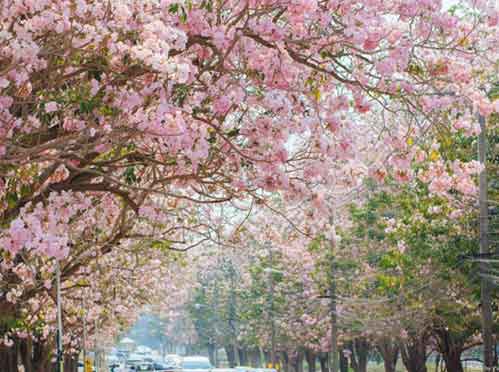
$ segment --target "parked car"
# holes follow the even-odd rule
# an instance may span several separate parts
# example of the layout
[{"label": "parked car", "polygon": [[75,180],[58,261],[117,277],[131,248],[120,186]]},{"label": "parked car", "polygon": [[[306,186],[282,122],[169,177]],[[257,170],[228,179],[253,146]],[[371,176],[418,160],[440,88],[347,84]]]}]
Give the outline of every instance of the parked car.
[{"label": "parked car", "polygon": [[254,372],[255,370],[255,368],[248,366],[237,366],[236,368],[235,366],[235,371],[238,372]]},{"label": "parked car", "polygon": [[122,363],[118,362],[114,361],[116,362],[108,362],[108,368],[110,372],[120,372],[124,370],[125,370],[124,366]]},{"label": "parked car", "polygon": [[182,362],[182,357],[176,354],[169,354],[164,357],[165,362],[169,363],[173,363],[177,366],[180,367]]},{"label": "parked car", "polygon": [[153,361],[153,368],[155,372],[179,372],[181,367],[177,364],[170,362],[155,361],[154,363]]},{"label": "parked car", "polygon": [[183,358],[181,367],[183,372],[211,372],[213,367],[207,357],[197,356],[191,356],[189,357],[185,357]]},{"label": "parked car", "polygon": [[125,371],[130,372],[134,372],[139,370],[136,367],[142,363],[144,363],[144,361],[143,357],[139,355],[131,354],[125,363]]},{"label": "parked car", "polygon": [[134,364],[135,365],[130,365],[126,371],[129,372],[134,372],[151,371],[155,371],[153,364],[154,363],[143,361],[139,362]]}]

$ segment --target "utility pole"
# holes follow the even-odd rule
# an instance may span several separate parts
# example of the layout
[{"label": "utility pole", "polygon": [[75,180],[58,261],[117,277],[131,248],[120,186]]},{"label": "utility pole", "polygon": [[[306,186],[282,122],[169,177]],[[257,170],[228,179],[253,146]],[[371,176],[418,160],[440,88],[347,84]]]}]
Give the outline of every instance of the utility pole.
[{"label": "utility pole", "polygon": [[331,346],[329,360],[330,372],[339,372],[339,365],[337,339],[337,319],[336,296],[336,279],[335,277],[336,271],[335,263],[336,237],[334,207],[333,205],[330,217],[331,230],[330,251],[331,256],[330,261],[330,312],[331,334]]},{"label": "utility pole", "polygon": [[[478,118],[480,126],[480,131],[478,145],[479,162],[482,167],[479,180],[480,231],[480,258],[484,258],[490,253],[489,249],[488,232],[488,198],[487,191],[488,187],[487,180],[486,157],[487,153],[486,126],[485,118],[480,114]],[[480,259],[481,287],[481,308],[482,322],[483,354],[483,372],[497,371],[494,365],[494,344],[492,334],[492,327],[493,321],[492,317],[491,294],[491,286],[485,274],[488,268],[485,260]]]},{"label": "utility pole", "polygon": [[56,260],[56,291],[57,313],[57,372],[64,372],[63,343],[63,338],[62,317],[61,294],[61,290],[60,275],[61,277],[59,262],[60,261]]},{"label": "utility pole", "polygon": [[275,330],[274,311],[274,293],[273,270],[273,261],[272,246],[270,241],[266,241],[265,244],[268,250],[270,266],[269,275],[269,287],[270,291],[269,298],[269,308],[271,323],[271,360],[272,368],[276,368],[276,347],[275,338],[276,334]]}]

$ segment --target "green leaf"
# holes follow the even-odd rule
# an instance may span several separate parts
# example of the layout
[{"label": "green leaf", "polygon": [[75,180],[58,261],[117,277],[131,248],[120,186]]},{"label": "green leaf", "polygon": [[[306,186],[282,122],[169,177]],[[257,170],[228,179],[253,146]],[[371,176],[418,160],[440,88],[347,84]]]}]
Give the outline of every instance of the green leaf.
[{"label": "green leaf", "polygon": [[7,193],[6,197],[9,208],[10,208],[14,207],[17,203],[18,201],[18,197],[17,193],[13,192],[8,192],[10,193]]},{"label": "green leaf", "polygon": [[182,23],[186,23],[187,21],[187,14],[183,6],[181,9],[182,11],[180,16],[179,17],[179,18]]},{"label": "green leaf", "polygon": [[133,167],[129,167],[125,170],[124,174],[125,180],[128,184],[132,184],[136,182],[137,180],[137,178],[135,174],[135,168]]},{"label": "green leaf", "polygon": [[178,3],[174,3],[169,6],[169,13],[174,14],[176,14],[178,11],[180,7]]},{"label": "green leaf", "polygon": [[238,136],[240,132],[240,129],[238,128],[234,128],[230,130],[226,133],[227,137],[232,138]]},{"label": "green leaf", "polygon": [[151,248],[162,251],[164,252],[169,250],[171,247],[171,242],[164,240],[156,240],[151,243]]}]

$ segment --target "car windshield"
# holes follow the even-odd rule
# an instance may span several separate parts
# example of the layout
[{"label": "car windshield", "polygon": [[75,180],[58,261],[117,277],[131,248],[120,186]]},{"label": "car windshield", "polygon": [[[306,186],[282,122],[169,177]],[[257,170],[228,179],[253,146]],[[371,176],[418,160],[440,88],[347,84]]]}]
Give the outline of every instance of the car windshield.
[{"label": "car windshield", "polygon": [[212,368],[210,363],[202,360],[187,360],[182,363],[182,367],[185,369],[210,369]]}]

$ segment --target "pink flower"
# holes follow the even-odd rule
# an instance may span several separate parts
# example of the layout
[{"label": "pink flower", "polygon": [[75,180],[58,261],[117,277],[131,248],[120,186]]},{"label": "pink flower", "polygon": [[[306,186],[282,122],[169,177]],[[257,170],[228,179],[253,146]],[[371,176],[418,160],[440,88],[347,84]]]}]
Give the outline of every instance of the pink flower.
[{"label": "pink flower", "polygon": [[374,32],[376,33],[371,33],[364,42],[363,47],[365,50],[370,51],[371,51],[377,48],[379,44],[380,36],[378,32]]},{"label": "pink flower", "polygon": [[412,176],[412,171],[408,170],[403,170],[397,169],[396,171],[395,169],[394,176],[395,180],[402,183],[408,182],[411,180]]},{"label": "pink flower", "polygon": [[429,191],[433,193],[440,194],[444,193],[448,191],[449,191],[452,186],[452,178],[447,174],[443,174],[434,178],[432,181],[429,186]]},{"label": "pink flower", "polygon": [[8,87],[10,83],[10,81],[4,78],[0,78],[0,88],[2,88],[3,89]]},{"label": "pink flower", "polygon": [[214,112],[221,115],[225,114],[229,109],[231,104],[229,98],[225,95],[216,100],[213,106]]},{"label": "pink flower", "polygon": [[48,113],[54,112],[58,110],[58,104],[56,102],[52,101],[50,102],[48,102],[45,106],[45,111]]}]

